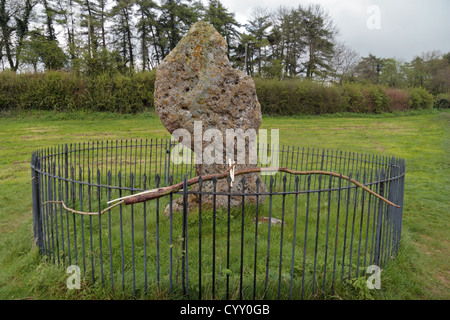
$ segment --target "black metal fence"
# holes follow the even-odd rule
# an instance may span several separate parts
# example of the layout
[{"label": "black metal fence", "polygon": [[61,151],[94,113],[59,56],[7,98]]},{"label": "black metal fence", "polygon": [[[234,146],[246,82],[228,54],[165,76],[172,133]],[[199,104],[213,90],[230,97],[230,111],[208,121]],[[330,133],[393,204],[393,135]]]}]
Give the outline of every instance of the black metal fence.
[{"label": "black metal fence", "polygon": [[[365,276],[368,265],[383,266],[395,257],[400,244],[405,171],[404,159],[348,152],[286,147],[275,150],[259,150],[280,158],[277,166],[298,170],[319,170],[335,172],[353,178],[400,207],[391,206],[341,177],[317,174],[293,175],[281,173],[260,176],[268,192],[244,193],[221,193],[202,190],[201,184],[196,188],[189,187],[155,200],[126,206],[122,204],[101,214],[110,200],[142,191],[185,181],[195,175],[192,164],[175,165],[170,159],[173,144],[167,140],[106,141],[64,145],[35,151],[31,159],[34,230],[36,244],[48,260],[65,266],[78,265],[86,283],[98,284],[115,291],[120,290],[130,295],[158,299],[172,298],[209,299],[306,299],[328,297],[352,279]],[[241,197],[240,207],[201,206],[189,209],[185,200],[193,195],[201,199],[206,194],[214,196]],[[171,204],[173,200],[182,197],[183,212],[175,212]],[[248,196],[265,197],[265,201],[247,202]],[[88,216],[73,211],[94,213]]]}]

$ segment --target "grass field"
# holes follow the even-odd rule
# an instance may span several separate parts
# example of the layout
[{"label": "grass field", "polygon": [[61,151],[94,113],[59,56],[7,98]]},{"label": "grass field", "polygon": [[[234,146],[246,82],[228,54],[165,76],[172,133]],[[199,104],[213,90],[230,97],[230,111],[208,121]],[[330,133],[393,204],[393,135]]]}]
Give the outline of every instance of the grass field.
[{"label": "grass field", "polygon": [[[286,145],[387,155],[405,158],[407,168],[401,250],[395,261],[383,269],[381,290],[370,292],[377,299],[450,299],[450,279],[449,206],[450,112],[428,111],[405,114],[389,114],[364,116],[350,115],[339,115],[316,117],[296,117],[286,118],[264,117],[262,128],[280,128],[280,143]],[[23,114],[0,114],[0,299],[110,299],[130,298],[118,292],[112,293],[98,286],[85,287],[81,290],[68,291],[66,287],[67,275],[64,268],[44,263],[37,249],[33,246],[30,171],[29,161],[33,150],[62,144],[101,140],[169,138],[157,115],[150,113],[132,115],[76,113],[31,112]],[[359,298],[357,287],[350,287],[338,297],[345,299]]]}]

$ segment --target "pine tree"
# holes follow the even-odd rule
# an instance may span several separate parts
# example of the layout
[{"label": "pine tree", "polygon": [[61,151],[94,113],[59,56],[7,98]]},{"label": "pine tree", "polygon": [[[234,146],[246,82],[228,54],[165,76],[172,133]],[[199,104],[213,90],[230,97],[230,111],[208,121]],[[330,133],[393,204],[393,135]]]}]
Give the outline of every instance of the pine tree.
[{"label": "pine tree", "polygon": [[32,12],[37,3],[37,0],[26,0],[18,2],[12,2],[5,0],[0,0],[0,21],[1,43],[0,47],[5,49],[6,57],[10,66],[11,70],[16,71],[18,70],[20,63],[20,52],[25,38],[29,31],[29,27],[31,20]]},{"label": "pine tree", "polygon": [[306,67],[306,77],[311,79],[315,76],[325,77],[331,70],[329,62],[334,52],[334,39],[337,32],[332,20],[328,14],[324,11],[320,5],[310,5],[304,9],[299,8],[303,16],[302,22],[303,26],[303,36],[308,52]]},{"label": "pine tree", "polygon": [[110,14],[111,14],[114,22],[113,32],[115,36],[115,43],[121,56],[123,65],[127,67],[121,71],[129,70],[133,71],[135,67],[134,63],[135,57],[134,58],[133,31],[133,20],[132,22],[134,11],[133,6],[136,2],[133,0],[116,0]]},{"label": "pine tree", "polygon": [[204,16],[204,20],[209,22],[224,38],[228,45],[228,56],[230,59],[230,53],[235,50],[238,44],[240,35],[237,29],[241,25],[235,20],[234,13],[227,12],[228,11],[219,0],[209,0]]},{"label": "pine tree", "polygon": [[265,10],[261,8],[258,8],[253,11],[252,16],[253,19],[249,21],[249,23],[246,27],[247,31],[253,36],[254,40],[253,45],[257,54],[256,61],[258,68],[258,75],[261,76],[263,64],[263,62],[267,61],[267,56],[265,53],[263,57],[263,49],[267,47],[269,43],[268,36],[268,29],[272,26],[272,22],[270,20],[270,14]]},{"label": "pine tree", "polygon": [[158,46],[163,59],[171,50],[173,50],[181,39],[187,32],[192,24],[198,21],[201,12],[198,11],[198,6],[189,6],[193,1],[173,0],[163,0],[160,6],[160,14],[156,30],[156,36],[158,40]]},{"label": "pine tree", "polygon": [[158,7],[156,3],[151,0],[138,0],[137,3],[138,7],[139,21],[137,25],[138,32],[140,36],[141,55],[142,63],[142,70],[150,69],[153,68],[160,63],[161,54],[157,44],[158,40],[156,36],[157,12]]}]

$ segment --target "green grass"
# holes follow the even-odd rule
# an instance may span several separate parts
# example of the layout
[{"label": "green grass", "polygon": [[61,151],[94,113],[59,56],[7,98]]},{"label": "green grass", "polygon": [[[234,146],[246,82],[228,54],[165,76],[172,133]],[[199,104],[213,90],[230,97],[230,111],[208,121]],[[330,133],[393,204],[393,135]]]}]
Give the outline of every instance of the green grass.
[{"label": "green grass", "polygon": [[[395,156],[405,158],[407,171],[401,248],[395,262],[387,265],[382,274],[382,290],[367,292],[376,299],[449,299],[449,241],[448,230],[449,188],[450,112],[417,111],[406,113],[358,116],[345,114],[315,117],[264,117],[262,128],[280,128],[280,143],[285,145]],[[0,120],[0,299],[130,299],[129,289],[132,284],[127,279],[125,295],[121,290],[110,291],[109,286],[102,288],[98,281],[93,285],[83,285],[81,290],[68,291],[66,287],[67,276],[63,267],[46,263],[32,243],[31,185],[29,163],[32,151],[65,143],[78,143],[101,140],[167,138],[167,134],[158,117],[152,113],[133,115],[121,115],[106,113],[71,113],[30,112],[26,113],[2,113]],[[360,297],[364,290],[355,281],[337,292],[333,298],[354,299]],[[248,237],[254,236],[251,212],[245,215]],[[216,267],[224,269],[223,243],[218,243],[220,260]],[[167,298],[167,293],[163,290],[149,296],[149,298]],[[208,228],[211,221],[205,221],[205,243],[210,243]],[[240,217],[235,217],[232,224],[235,229],[240,230]],[[277,258],[277,244],[274,243],[271,252]],[[261,257],[265,256],[265,246],[261,244]],[[190,258],[193,262],[196,258],[193,249]],[[192,267],[190,277],[196,276]],[[82,281],[90,282],[89,275]],[[280,230],[273,228],[274,236]],[[205,273],[209,266],[205,261]],[[289,256],[285,265],[290,264]],[[121,287],[120,280],[115,286]],[[283,255],[291,252],[287,249]],[[223,288],[223,279],[219,289]]]}]

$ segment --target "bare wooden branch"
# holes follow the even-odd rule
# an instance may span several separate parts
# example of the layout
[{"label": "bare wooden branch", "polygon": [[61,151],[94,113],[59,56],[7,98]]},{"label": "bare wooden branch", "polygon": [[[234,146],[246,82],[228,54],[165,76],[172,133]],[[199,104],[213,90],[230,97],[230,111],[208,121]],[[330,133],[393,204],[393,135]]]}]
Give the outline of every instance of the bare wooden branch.
[{"label": "bare wooden branch", "polygon": [[[297,171],[282,167],[271,167],[267,168],[251,168],[235,171],[234,174],[236,176],[253,173],[270,172],[283,172],[295,175],[310,175],[312,174],[329,175],[349,181],[359,187],[383,201],[392,206],[397,208],[401,207],[397,205],[371,190],[367,187],[359,182],[353,179],[334,172],[311,170],[313,171]],[[154,189],[142,192],[141,193],[113,200],[107,203],[111,203],[117,201],[124,201],[125,206],[126,205],[134,204],[159,198],[178,191],[183,188],[183,182],[171,186]],[[202,180],[206,181],[214,179],[222,179],[226,178],[230,175],[230,171],[234,165],[222,173],[201,176]],[[200,176],[198,176],[186,181],[188,186],[198,183]]]},{"label": "bare wooden branch", "polygon": [[[295,175],[307,175],[316,174],[333,176],[339,178],[349,181],[359,187],[383,201],[392,206],[399,208],[401,207],[395,204],[378,194],[359,182],[353,179],[334,172],[322,171],[315,170],[309,171],[297,171],[282,167],[271,167],[269,168],[249,168],[234,172],[234,176],[236,176],[253,173],[270,172],[283,172]],[[127,205],[134,204],[160,198],[164,196],[178,191],[183,188],[183,182],[171,186],[147,190],[143,192],[112,200],[106,203],[110,204],[110,203],[116,202],[116,203],[106,208],[99,213],[102,215],[107,211],[119,205],[123,204]],[[230,176],[230,171],[234,168],[235,164],[232,164],[225,172],[221,173],[195,177],[186,181],[188,186],[198,183],[201,177],[202,181],[207,181],[215,179],[223,179]],[[85,212],[72,209],[66,206],[63,201],[47,201],[42,204],[55,203],[61,204],[67,211],[79,214],[86,215],[98,215],[98,212]]]},{"label": "bare wooden branch", "polygon": [[[50,203],[54,203],[61,204],[65,210],[66,209],[68,211],[79,214],[84,215],[98,215],[99,213],[97,212],[85,212],[72,209],[66,206],[64,202],[62,201],[58,201],[54,200],[56,201],[47,201],[42,204],[44,205]],[[124,203],[124,201],[120,201],[110,206],[100,212],[100,216],[101,215],[103,215],[106,211],[110,210],[115,207],[123,203]]]}]

